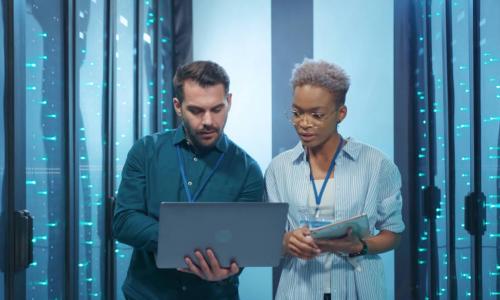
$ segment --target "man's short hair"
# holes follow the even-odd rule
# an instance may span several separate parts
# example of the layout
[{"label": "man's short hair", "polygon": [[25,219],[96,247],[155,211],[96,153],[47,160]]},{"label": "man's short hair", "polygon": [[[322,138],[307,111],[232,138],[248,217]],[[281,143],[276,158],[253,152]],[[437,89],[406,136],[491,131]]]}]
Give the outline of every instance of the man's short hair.
[{"label": "man's short hair", "polygon": [[294,91],[296,87],[306,85],[317,86],[327,90],[333,95],[337,105],[343,105],[345,102],[346,95],[350,85],[350,79],[346,72],[338,65],[321,60],[314,60],[306,58],[302,63],[296,64],[292,73],[291,83]]},{"label": "man's short hair", "polygon": [[219,65],[210,61],[195,61],[178,67],[173,80],[175,97],[181,102],[184,100],[184,94],[183,85],[186,80],[191,80],[197,83],[203,88],[220,84],[224,85],[224,89],[226,96],[229,91],[229,86],[230,82],[229,77],[224,69]]}]

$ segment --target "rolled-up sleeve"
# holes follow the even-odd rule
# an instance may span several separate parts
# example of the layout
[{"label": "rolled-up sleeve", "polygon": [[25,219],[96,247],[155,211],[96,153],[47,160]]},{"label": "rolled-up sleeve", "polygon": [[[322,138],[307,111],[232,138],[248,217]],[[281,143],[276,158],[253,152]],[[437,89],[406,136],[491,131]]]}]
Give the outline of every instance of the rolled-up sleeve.
[{"label": "rolled-up sleeve", "polygon": [[119,241],[139,249],[155,252],[157,248],[158,230],[158,222],[155,218],[148,216],[146,208],[146,186],[145,153],[143,140],[139,140],[134,145],[128,154],[122,173],[122,178],[117,195],[113,219],[113,235]]},{"label": "rolled-up sleeve", "polygon": [[378,219],[377,217],[376,228],[380,230],[386,230],[398,233],[403,232],[405,228],[402,218],[401,212],[402,208],[401,181],[401,176],[395,164],[388,160],[383,160],[380,167],[378,186],[378,197],[379,201],[377,207]]},{"label": "rolled-up sleeve", "polygon": [[[264,198],[266,202],[270,202],[274,203],[279,202],[285,202],[280,195],[279,190],[279,184],[276,177],[276,169],[279,165],[280,161],[273,160],[270,165],[267,169],[265,175],[265,191]],[[291,228],[291,218],[290,214],[288,214],[286,223],[285,227],[285,231],[289,231]]]},{"label": "rolled-up sleeve", "polygon": [[271,164],[266,171],[265,178],[265,201],[268,202],[282,202],[279,195],[278,190],[274,169],[275,169],[275,166],[272,162]]}]

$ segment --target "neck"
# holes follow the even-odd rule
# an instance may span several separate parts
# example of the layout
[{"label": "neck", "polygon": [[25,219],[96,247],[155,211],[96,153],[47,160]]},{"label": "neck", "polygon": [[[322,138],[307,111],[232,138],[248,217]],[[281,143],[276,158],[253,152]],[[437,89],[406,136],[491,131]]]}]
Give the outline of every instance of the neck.
[{"label": "neck", "polygon": [[321,164],[325,163],[325,164],[329,165],[336,150],[340,143],[340,136],[338,133],[334,133],[333,135],[322,144],[315,147],[308,148],[308,153],[310,158],[320,163]]}]

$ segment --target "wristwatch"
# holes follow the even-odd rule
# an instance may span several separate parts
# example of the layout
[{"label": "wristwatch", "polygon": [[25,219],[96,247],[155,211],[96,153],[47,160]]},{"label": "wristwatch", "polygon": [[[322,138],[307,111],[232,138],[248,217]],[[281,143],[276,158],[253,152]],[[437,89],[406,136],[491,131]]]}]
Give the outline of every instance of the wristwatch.
[{"label": "wristwatch", "polygon": [[360,239],[360,241],[362,244],[362,248],[359,252],[351,253],[350,252],[349,257],[355,257],[363,255],[366,255],[368,251],[368,248],[366,242],[364,240]]}]

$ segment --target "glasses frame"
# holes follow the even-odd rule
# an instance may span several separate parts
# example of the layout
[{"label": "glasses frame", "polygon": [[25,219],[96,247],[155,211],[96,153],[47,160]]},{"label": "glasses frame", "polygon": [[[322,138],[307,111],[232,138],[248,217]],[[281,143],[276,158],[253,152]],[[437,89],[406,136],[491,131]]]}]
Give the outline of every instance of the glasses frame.
[{"label": "glasses frame", "polygon": [[301,112],[293,108],[285,113],[288,120],[293,126],[297,126],[302,121],[306,120],[309,125],[314,128],[317,128],[324,124],[329,118],[331,116],[340,110],[338,108],[334,108],[334,109],[326,113],[318,112]]}]

